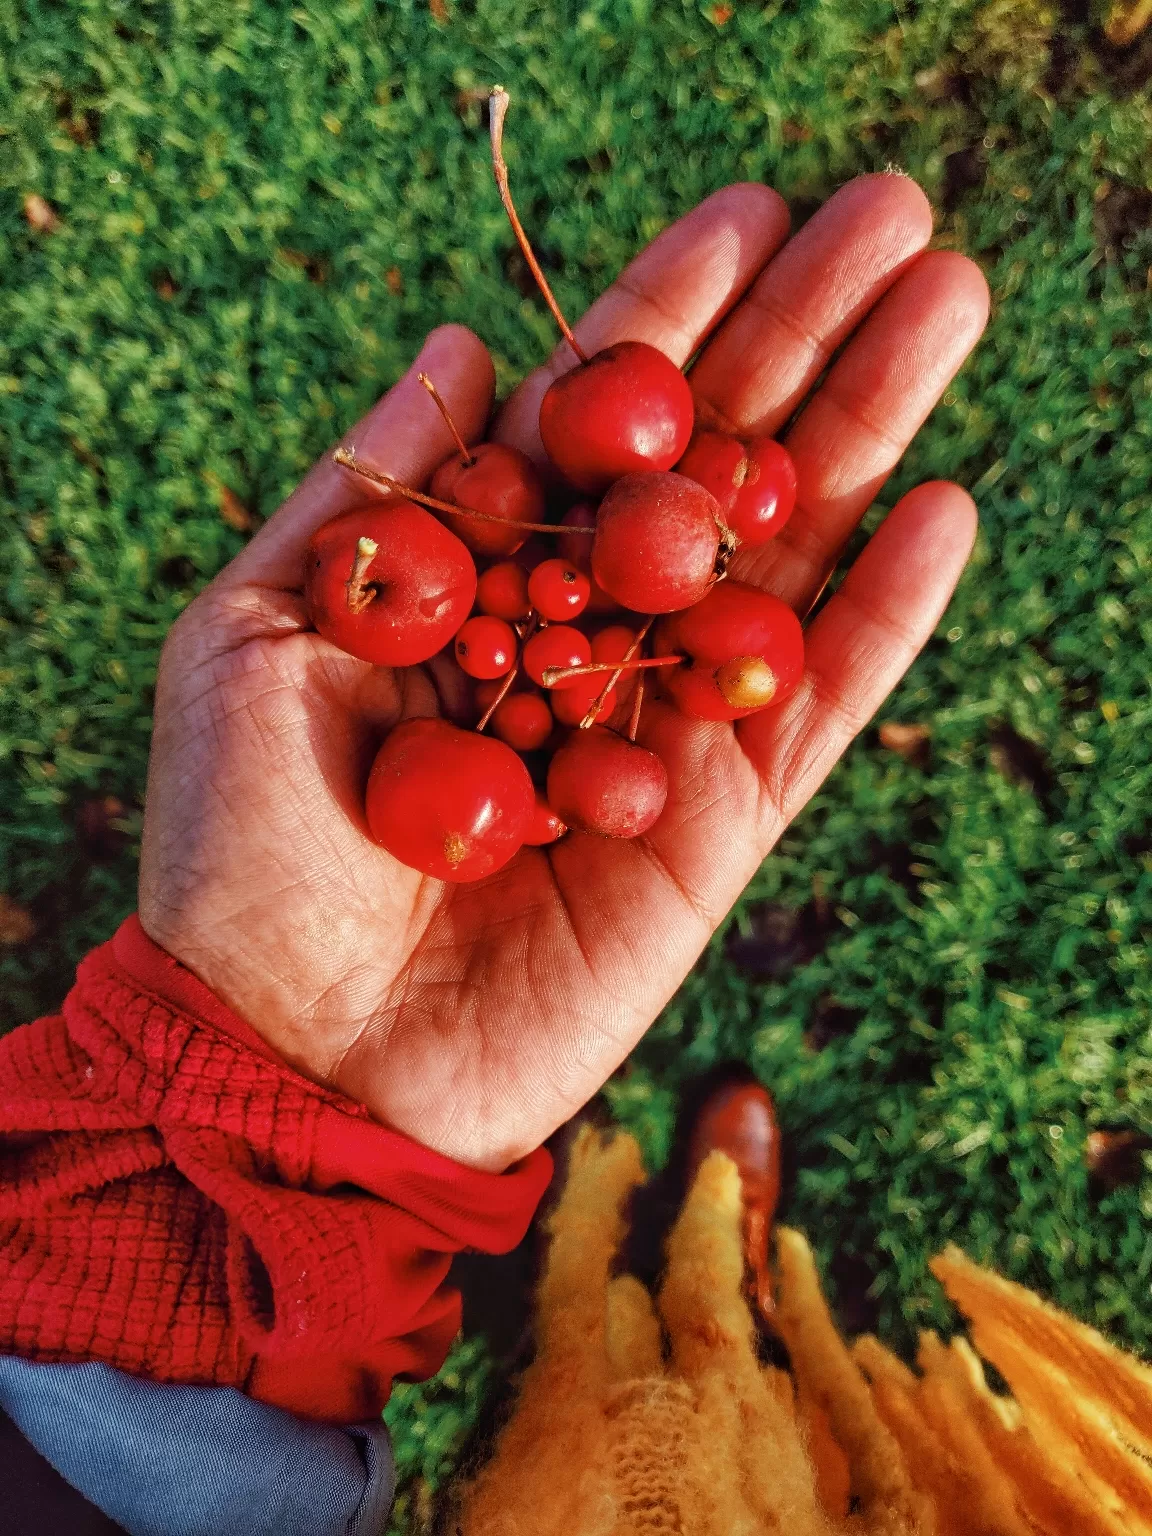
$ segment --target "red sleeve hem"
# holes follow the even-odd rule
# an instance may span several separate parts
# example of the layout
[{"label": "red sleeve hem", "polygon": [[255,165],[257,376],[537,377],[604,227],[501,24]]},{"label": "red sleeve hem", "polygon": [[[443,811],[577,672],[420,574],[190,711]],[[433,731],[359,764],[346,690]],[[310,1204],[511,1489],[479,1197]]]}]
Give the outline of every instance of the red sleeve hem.
[{"label": "red sleeve hem", "polygon": [[97,1359],[154,1379],[240,1386],[262,1399],[310,1416],[348,1420],[377,1414],[395,1374],[428,1375],[437,1370],[459,1325],[459,1297],[444,1284],[452,1254],[466,1248],[505,1252],[522,1238],[551,1175],[551,1159],[542,1148],[499,1176],[463,1167],[370,1119],[362,1107],[305,1079],[285,1064],[193,975],[151,942],[134,917],[83,963],[60,1016],[39,1020],[0,1041],[0,1350],[54,1360]]}]

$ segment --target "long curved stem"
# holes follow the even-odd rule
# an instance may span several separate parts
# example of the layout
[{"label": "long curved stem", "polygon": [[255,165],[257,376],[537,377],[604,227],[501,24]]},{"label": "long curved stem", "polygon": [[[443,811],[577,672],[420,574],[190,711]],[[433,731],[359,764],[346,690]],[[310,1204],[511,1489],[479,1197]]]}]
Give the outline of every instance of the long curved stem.
[{"label": "long curved stem", "polygon": [[582,363],[589,361],[587,355],[578,343],[555,298],[533,251],[514,207],[508,185],[508,173],[502,149],[504,119],[510,102],[509,93],[501,86],[494,86],[489,99],[490,133],[493,170],[501,201],[523,255],[544,298],[565,339]]},{"label": "long curved stem", "polygon": [[450,433],[454,439],[465,465],[470,466],[477,462],[461,436],[447,405],[429,376],[422,372],[418,376],[418,381],[429,394],[436,405]]}]

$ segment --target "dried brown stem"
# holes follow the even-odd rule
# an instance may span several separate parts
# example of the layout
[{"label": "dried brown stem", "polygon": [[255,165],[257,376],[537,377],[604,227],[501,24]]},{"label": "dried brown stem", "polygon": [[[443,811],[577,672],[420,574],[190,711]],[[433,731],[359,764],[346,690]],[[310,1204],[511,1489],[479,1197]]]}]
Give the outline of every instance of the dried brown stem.
[{"label": "dried brown stem", "polygon": [[541,674],[544,686],[550,688],[568,679],[613,671],[619,676],[622,671],[652,668],[683,663],[685,657],[676,654],[663,657],[583,664],[566,667],[547,667]]},{"label": "dried brown stem", "polygon": [[638,731],[639,721],[645,693],[645,679],[642,674],[638,680],[634,695],[628,731],[628,740],[635,743]]},{"label": "dried brown stem", "polygon": [[354,451],[338,448],[333,452],[333,460],[372,482],[421,505],[447,514],[500,524],[506,527],[534,533],[557,535],[573,532],[592,535],[597,530],[593,527],[582,525],[560,525],[516,521],[445,502],[418,491],[393,477],[362,465],[357,459]]},{"label": "dried brown stem", "polygon": [[432,398],[457,446],[465,465],[470,467],[477,461],[461,436],[445,401],[427,374],[419,373],[418,380]]},{"label": "dried brown stem", "polygon": [[512,686],[519,671],[519,661],[506,675],[496,696],[477,724],[476,728],[477,732],[483,732],[499,704],[504,700]]},{"label": "dried brown stem", "polygon": [[349,580],[345,583],[347,606],[351,612],[358,615],[366,609],[374,599],[376,595],[375,589],[366,581],[368,571],[378,551],[378,544],[369,537],[359,537]]},{"label": "dried brown stem", "polygon": [[523,255],[544,298],[565,339],[582,363],[589,361],[587,355],[579,344],[560,309],[533,251],[516,212],[509,189],[507,168],[503,156],[502,148],[504,120],[510,101],[507,91],[500,85],[493,87],[489,100],[491,151],[493,170],[501,201]]},{"label": "dried brown stem", "polygon": [[[612,672],[605,686],[581,721],[579,729],[588,729],[594,724],[609,694],[621,675],[623,668],[622,664]],[[631,660],[643,643],[654,622],[654,616],[649,616],[629,647],[623,659],[624,663]]]}]

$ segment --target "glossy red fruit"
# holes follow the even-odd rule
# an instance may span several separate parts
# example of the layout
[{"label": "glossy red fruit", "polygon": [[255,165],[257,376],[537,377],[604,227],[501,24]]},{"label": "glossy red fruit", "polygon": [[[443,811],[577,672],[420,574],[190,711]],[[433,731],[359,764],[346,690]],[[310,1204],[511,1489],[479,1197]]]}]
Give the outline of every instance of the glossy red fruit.
[{"label": "glossy red fruit", "polygon": [[673,472],[629,475],[614,484],[601,503],[592,553],[592,571],[598,583],[623,606],[642,613],[662,613],[680,610],[700,600],[714,580],[720,539],[719,509],[713,497],[694,481]]},{"label": "glossy red fruit", "polygon": [[684,453],[692,431],[695,405],[684,375],[666,355],[647,343],[626,341],[607,347],[553,382],[542,399],[538,424],[546,451],[564,478],[579,490],[595,494],[605,489],[616,479],[641,471],[670,469]]},{"label": "glossy red fruit", "polygon": [[696,434],[676,470],[704,486],[718,502],[725,526],[734,534],[739,547],[756,547],[769,541],[784,527],[795,506],[797,487],[795,466],[789,452],[772,438],[760,436],[744,441],[720,432],[703,431]]},{"label": "glossy red fruit", "polygon": [[538,749],[547,741],[553,730],[553,715],[548,703],[540,694],[533,692],[516,693],[510,692],[496,707],[491,718],[490,729],[499,739],[518,752],[528,752]]},{"label": "glossy red fruit", "polygon": [[641,835],[655,823],[664,808],[668,791],[668,773],[659,757],[600,725],[574,732],[552,758],[547,779],[547,801],[568,826],[613,837],[629,838]]},{"label": "glossy red fruit", "polygon": [[403,864],[439,879],[458,883],[482,878],[508,862],[520,847],[535,815],[535,793],[525,765],[506,744],[456,727],[438,718],[405,721],[389,734],[378,753],[369,778],[366,797],[367,820],[372,837]]},{"label": "glossy red fruit", "polygon": [[551,621],[566,621],[578,617],[588,605],[591,589],[589,578],[576,565],[566,560],[557,558],[544,561],[533,570],[529,578],[528,589],[532,605],[542,617]]},{"label": "glossy red fruit", "polygon": [[556,841],[568,831],[567,827],[557,814],[552,810],[543,794],[537,789],[535,811],[529,829],[524,838],[524,844],[531,846],[543,846]]},{"label": "glossy red fruit", "polygon": [[482,613],[511,622],[523,621],[529,616],[531,605],[528,593],[528,574],[517,561],[510,560],[497,563],[481,573],[478,579],[476,603]]},{"label": "glossy red fruit", "polygon": [[522,522],[539,523],[545,516],[545,493],[539,474],[529,458],[518,450],[504,444],[485,442],[470,450],[471,463],[457,454],[440,466],[431,480],[430,495],[498,518],[509,526],[472,518],[438,514],[473,552],[487,556],[509,556],[521,546],[529,535],[515,525]]},{"label": "glossy red fruit", "polygon": [[795,691],[804,673],[803,631],[795,613],[781,600],[748,585],[728,579],[715,585],[699,603],[662,621],[654,641],[659,652],[686,654],[694,665],[665,669],[662,683],[685,714],[707,720],[733,720],[782,703]]},{"label": "glossy red fruit", "polygon": [[[565,625],[551,625],[535,633],[525,645],[522,658],[525,671],[533,681],[543,686],[543,672],[549,668],[560,668],[586,665],[591,659],[591,648],[588,639],[577,630]],[[572,679],[555,686],[562,688],[572,685],[580,679]]]},{"label": "glossy red fruit", "polygon": [[477,679],[491,679],[503,677],[515,663],[518,647],[517,637],[508,623],[498,618],[482,615],[468,619],[459,630],[454,640],[454,651],[458,664],[470,676]]},{"label": "glossy red fruit", "polygon": [[[570,686],[555,688],[550,691],[553,713],[560,724],[568,726],[579,726],[605,686],[611,674],[600,673],[573,680]],[[602,723],[611,718],[619,699],[615,685],[609,692],[595,718],[597,723]]]},{"label": "glossy red fruit", "polygon": [[[589,568],[593,536],[586,533],[566,532],[556,536],[556,551],[559,556],[587,572]],[[581,501],[569,508],[560,519],[560,526],[566,528],[595,528],[597,521],[597,507],[594,503]]]},{"label": "glossy red fruit", "polygon": [[[311,620],[318,632],[351,655],[378,665],[407,666],[426,661],[447,644],[466,618],[476,594],[476,573],[472,557],[461,541],[428,512],[406,500],[395,498],[353,509],[331,520],[312,535],[304,559],[305,596]],[[365,562],[360,583],[351,582],[360,539],[372,540],[377,549]]]}]

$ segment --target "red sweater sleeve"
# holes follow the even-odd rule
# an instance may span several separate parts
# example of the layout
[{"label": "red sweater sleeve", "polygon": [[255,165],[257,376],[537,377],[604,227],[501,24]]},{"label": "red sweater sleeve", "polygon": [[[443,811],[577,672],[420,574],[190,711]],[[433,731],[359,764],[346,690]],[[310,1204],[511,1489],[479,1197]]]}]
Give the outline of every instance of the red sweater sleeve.
[{"label": "red sweater sleeve", "polygon": [[452,1255],[466,1248],[503,1253],[520,1241],[551,1175],[551,1159],[542,1148],[501,1175],[469,1170],[372,1121],[361,1107],[293,1072],[189,972],[156,947],[133,918],[83,962],[62,1011],[0,1038],[0,1351],[43,1361],[96,1360],[162,1381],[237,1386],[255,1397],[310,1417],[349,1421],[377,1416],[398,1373],[420,1377],[436,1372],[459,1326],[459,1295],[444,1284]]}]

